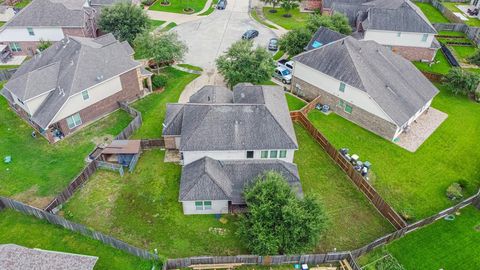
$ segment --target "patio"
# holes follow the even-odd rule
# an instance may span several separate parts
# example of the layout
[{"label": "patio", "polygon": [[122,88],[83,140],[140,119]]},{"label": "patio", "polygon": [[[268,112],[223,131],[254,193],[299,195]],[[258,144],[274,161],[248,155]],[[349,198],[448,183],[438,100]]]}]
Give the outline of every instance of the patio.
[{"label": "patio", "polygon": [[3,66],[18,66],[22,64],[25,60],[28,57],[26,56],[13,56],[5,62],[0,61],[0,67]]}]

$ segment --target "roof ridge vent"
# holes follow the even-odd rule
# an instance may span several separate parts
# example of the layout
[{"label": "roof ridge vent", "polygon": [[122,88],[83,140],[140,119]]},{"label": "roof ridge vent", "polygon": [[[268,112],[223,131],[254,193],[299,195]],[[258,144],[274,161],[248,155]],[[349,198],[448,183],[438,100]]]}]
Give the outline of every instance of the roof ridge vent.
[{"label": "roof ridge vent", "polygon": [[102,75],[98,75],[96,78],[97,81],[102,81],[104,78],[104,76]]}]

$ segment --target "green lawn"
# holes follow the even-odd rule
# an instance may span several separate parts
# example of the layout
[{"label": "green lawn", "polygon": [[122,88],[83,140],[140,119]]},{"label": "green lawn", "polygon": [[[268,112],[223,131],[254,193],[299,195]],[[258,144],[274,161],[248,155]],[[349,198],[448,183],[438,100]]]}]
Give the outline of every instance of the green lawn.
[{"label": "green lawn", "polygon": [[23,8],[27,6],[31,1],[32,0],[21,0],[21,1],[14,5],[17,8]]},{"label": "green lawn", "polygon": [[201,16],[207,16],[214,12],[215,10],[216,5],[218,2],[218,0],[213,0],[211,6],[210,5],[209,9],[204,12],[200,14],[197,15]]},{"label": "green lawn", "polygon": [[150,24],[150,28],[149,30],[150,32],[153,31],[160,26],[165,23],[165,21],[157,20],[156,20],[149,19]]},{"label": "green lawn", "polygon": [[285,93],[289,109],[291,111],[299,110],[303,108],[306,104],[306,102],[289,93]]},{"label": "green lawn", "polygon": [[465,270],[477,270],[480,263],[480,226],[480,210],[470,206],[461,210],[461,215],[456,217],[455,221],[447,221],[442,219],[429,226],[413,232],[391,243],[384,248],[376,250],[360,259],[359,262],[363,265],[369,265],[364,270],[375,270],[374,264],[368,264],[389,253],[406,269],[439,270],[437,269],[452,270],[460,269]]},{"label": "green lawn", "polygon": [[448,36],[459,37],[466,37],[465,33],[461,32],[453,31],[440,31],[439,30],[438,35]]},{"label": "green lawn", "polygon": [[114,248],[106,245],[101,242],[65,229],[34,217],[25,215],[12,210],[0,211],[0,244],[15,244],[31,248],[36,248],[54,251],[96,256],[98,259],[94,269],[98,270],[103,269],[107,270],[114,269],[122,270],[133,269],[131,270],[143,269],[147,270],[152,268],[152,262],[144,260]]},{"label": "green lawn", "polygon": [[474,54],[477,49],[476,47],[470,46],[449,46],[450,50],[451,49],[458,59],[459,60],[463,62],[467,62],[467,58]]},{"label": "green lawn", "polygon": [[430,3],[426,3],[416,2],[415,3],[422,11],[427,17],[430,22],[433,23],[449,23],[449,20],[437,9],[432,5]]},{"label": "green lawn", "polygon": [[183,64],[178,64],[177,66],[189,69],[195,71],[202,71],[204,70],[200,67],[195,66],[188,64],[181,63]]},{"label": "green lawn", "polygon": [[250,13],[252,18],[261,24],[262,24],[268,27],[273,29],[277,29],[278,28],[268,23],[257,14],[257,10],[256,9],[252,9]]},{"label": "green lawn", "polygon": [[273,8],[269,7],[263,7],[263,11],[265,18],[286,29],[291,30],[297,28],[303,27],[306,23],[309,13],[302,13],[298,8],[288,11],[293,16],[288,18],[282,16],[287,12],[282,8],[276,8],[277,12],[275,13],[268,12]]},{"label": "green lawn", "polygon": [[334,163],[326,153],[300,125],[295,124],[295,128],[299,149],[295,154],[294,161],[298,167],[302,188],[305,194],[311,194],[319,198],[325,208],[329,221],[329,225],[324,237],[319,244],[316,251],[319,252],[332,251],[335,247],[338,250],[348,250],[357,248],[368,243],[381,236],[393,231],[393,227],[384,219],[368,201],[365,196],[361,193],[347,177],[343,171]]},{"label": "green lawn", "polygon": [[0,154],[1,158],[8,155],[12,156],[12,164],[0,163],[0,195],[13,197],[24,202],[40,207],[44,206],[68,184],[79,172],[85,165],[84,160],[86,156],[95,147],[94,138],[101,138],[105,135],[115,136],[128,124],[131,119],[127,113],[120,110],[53,145],[49,144],[46,140],[39,136],[35,139],[31,137],[32,128],[12,111],[5,99],[1,96],[0,101]]},{"label": "green lawn", "polygon": [[[78,192],[70,199],[63,209],[66,217],[76,222],[81,223],[118,238],[136,246],[151,250],[157,247],[159,254],[172,258],[205,255],[218,255],[241,254],[246,253],[235,233],[236,226],[234,217],[229,215],[223,216],[228,220],[228,224],[223,224],[212,215],[184,215],[181,205],[178,201],[179,186],[181,169],[180,165],[169,163],[164,163],[164,151],[158,150],[151,150],[143,153],[133,173],[120,177],[118,173],[107,171],[100,171]],[[221,228],[226,230],[224,235],[212,232],[212,228]],[[156,122],[160,127],[162,122]]]},{"label": "green lawn", "polygon": [[[0,65],[0,69],[12,69],[17,68],[20,66],[18,65]],[[2,86],[3,88],[3,83],[5,82],[2,82]]]},{"label": "green lawn", "polygon": [[452,205],[451,201],[446,198],[445,191],[451,183],[462,180],[467,184],[466,195],[472,195],[477,191],[480,185],[480,172],[477,167],[480,159],[480,144],[476,141],[480,134],[480,105],[462,96],[456,96],[439,86],[441,91],[433,102],[433,107],[448,114],[448,118],[414,154],[334,114],[328,116],[316,111],[311,112],[309,117],[317,128],[338,148],[345,147],[349,148],[351,152],[359,154],[362,160],[369,160],[373,164],[370,178],[377,191],[400,213],[404,212],[416,219],[420,219]]},{"label": "green lawn", "polygon": [[166,6],[162,6],[161,4],[162,0],[158,0],[151,6],[150,6],[149,10],[162,11],[166,12],[179,13],[185,13],[184,10],[186,8],[191,8],[195,11],[193,13],[201,11],[204,7],[207,1],[208,0],[168,0],[170,4],[170,5]]},{"label": "green lawn", "polygon": [[162,125],[167,103],[177,103],[181,93],[187,84],[199,76],[199,75],[184,72],[171,67],[169,67],[162,70],[162,73],[168,77],[167,84],[164,91],[160,93],[153,93],[141,100],[134,103],[133,106],[141,112],[143,122],[142,126],[132,137],[138,139],[141,138],[157,138],[161,137]]},{"label": "green lawn", "polygon": [[178,25],[174,22],[171,22],[168,24],[163,28],[162,27],[162,31],[166,32],[167,31],[168,31],[177,26]]},{"label": "green lawn", "polygon": [[[463,14],[463,12],[456,6],[461,5],[469,6],[468,4],[464,4],[453,2],[442,2],[443,5],[448,9],[453,12],[458,12]],[[478,27],[480,26],[480,20],[477,18],[468,18],[468,21],[462,21],[469,26]],[[464,16],[466,17],[465,14]]]},{"label": "green lawn", "polygon": [[429,63],[419,62],[413,62],[413,63],[419,70],[434,73],[442,74],[446,74],[450,71],[451,67],[447,59],[441,50],[438,50],[434,60],[435,63],[430,66],[430,64]]},{"label": "green lawn", "polygon": [[285,52],[281,50],[278,50],[273,56],[273,60],[277,61],[278,60],[285,54]]}]

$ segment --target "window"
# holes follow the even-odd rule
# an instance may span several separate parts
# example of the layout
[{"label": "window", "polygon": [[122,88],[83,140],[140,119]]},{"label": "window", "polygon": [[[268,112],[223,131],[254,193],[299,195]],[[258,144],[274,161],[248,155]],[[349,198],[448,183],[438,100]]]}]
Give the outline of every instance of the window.
[{"label": "window", "polygon": [[341,92],[345,92],[346,84],[342,82],[340,82],[339,91]]},{"label": "window", "polygon": [[9,44],[11,51],[15,52],[19,52],[22,51],[22,50],[19,44],[15,42],[13,42]]},{"label": "window", "polygon": [[344,108],[345,112],[346,112],[350,114],[352,113],[352,107],[351,106],[346,104],[345,106],[345,110]]},{"label": "window", "polygon": [[212,208],[212,202],[210,201],[204,201],[204,210],[211,210]]},{"label": "window", "polygon": [[89,99],[89,95],[88,90],[85,90],[81,92],[82,94],[83,100],[88,100]]},{"label": "window", "polygon": [[287,151],[285,150],[280,150],[279,153],[279,158],[286,158]]},{"label": "window", "polygon": [[338,105],[338,106],[343,108],[345,106],[345,102],[343,100],[339,100]]},{"label": "window", "polygon": [[195,201],[195,209],[198,211],[207,210],[211,210],[212,208],[212,202],[210,201]]},{"label": "window", "polygon": [[254,156],[254,151],[247,151],[247,154],[246,155],[248,159],[252,159]]},{"label": "window", "polygon": [[261,151],[261,158],[268,158],[268,151]]},{"label": "window", "polygon": [[196,210],[203,210],[203,202],[201,201],[197,201],[196,200],[195,205]]},{"label": "window", "polygon": [[66,119],[67,120],[67,124],[70,129],[72,129],[82,124],[82,122],[79,113],[78,113],[71,116]]},{"label": "window", "polygon": [[33,28],[27,28],[27,30],[30,36],[34,36],[35,34]]},{"label": "window", "polygon": [[401,32],[397,32],[397,37],[400,37],[401,36]]},{"label": "window", "polygon": [[277,158],[277,152],[279,151],[275,150],[271,150],[270,153],[270,158]]},{"label": "window", "polygon": [[428,38],[428,34],[423,34],[422,39],[421,41],[424,42],[426,42]]}]

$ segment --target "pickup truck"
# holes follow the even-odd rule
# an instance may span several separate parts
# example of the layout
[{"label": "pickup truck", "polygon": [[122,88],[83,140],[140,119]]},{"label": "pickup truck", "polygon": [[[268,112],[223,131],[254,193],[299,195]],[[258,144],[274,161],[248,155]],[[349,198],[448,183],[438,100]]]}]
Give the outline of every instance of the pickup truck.
[{"label": "pickup truck", "polygon": [[293,61],[289,61],[286,59],[282,59],[277,62],[277,66],[279,67],[283,67],[289,70],[289,71],[293,71]]}]

